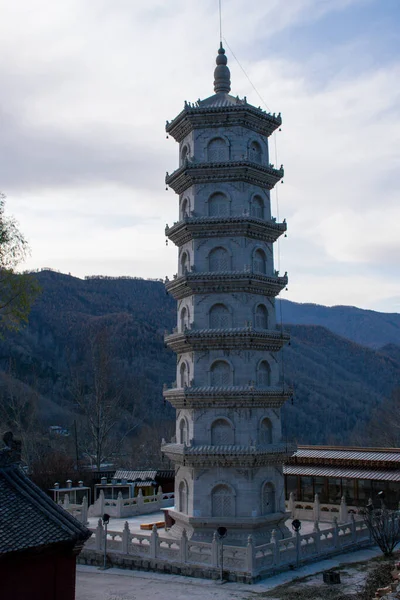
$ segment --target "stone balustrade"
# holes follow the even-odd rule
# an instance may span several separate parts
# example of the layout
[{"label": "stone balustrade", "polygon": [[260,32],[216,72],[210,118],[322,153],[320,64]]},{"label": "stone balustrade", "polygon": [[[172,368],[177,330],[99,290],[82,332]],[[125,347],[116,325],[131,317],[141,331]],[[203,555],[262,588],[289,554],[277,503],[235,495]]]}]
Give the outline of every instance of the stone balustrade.
[{"label": "stone balustrade", "polygon": [[160,486],[157,494],[150,496],[143,496],[141,488],[136,498],[123,498],[122,494],[120,491],[116,499],[111,499],[105,498],[103,490],[101,490],[98,498],[93,505],[90,506],[88,513],[90,517],[98,517],[106,513],[115,518],[125,518],[138,515],[157,512],[163,508],[174,506],[174,493],[163,493]]},{"label": "stone balustrade", "polygon": [[63,502],[59,502],[59,505],[63,508],[73,516],[81,523],[86,526],[88,522],[88,503],[87,498],[85,495],[81,504],[73,504],[69,502],[69,496],[65,495]]},{"label": "stone balustrade", "polygon": [[[246,546],[223,545],[222,549],[224,569],[230,580],[251,582],[273,573],[295,567],[297,565],[322,559],[338,553],[354,549],[371,543],[369,531],[363,521],[357,521],[352,514],[349,522],[339,525],[336,519],[332,528],[321,530],[316,522],[312,532],[307,534],[298,533],[289,538],[279,539],[274,529],[269,543],[256,546],[250,535]],[[190,541],[184,529],[179,540],[160,535],[155,524],[150,535],[131,532],[127,521],[122,532],[107,530],[107,558],[112,565],[127,568],[142,568],[214,578],[218,577],[221,566],[221,545],[215,533],[211,543]],[[100,564],[103,556],[105,539],[105,531],[100,518],[98,524],[86,546],[79,561],[88,564]]]},{"label": "stone balustrade", "polygon": [[340,505],[325,503],[321,503],[319,499],[319,495],[315,494],[314,502],[299,502],[294,499],[294,494],[290,493],[289,499],[286,503],[286,509],[290,512],[292,519],[295,519],[318,522],[333,522],[336,518],[339,523],[347,522],[350,514],[358,515],[359,509],[355,506],[348,506],[344,496],[342,497]]}]

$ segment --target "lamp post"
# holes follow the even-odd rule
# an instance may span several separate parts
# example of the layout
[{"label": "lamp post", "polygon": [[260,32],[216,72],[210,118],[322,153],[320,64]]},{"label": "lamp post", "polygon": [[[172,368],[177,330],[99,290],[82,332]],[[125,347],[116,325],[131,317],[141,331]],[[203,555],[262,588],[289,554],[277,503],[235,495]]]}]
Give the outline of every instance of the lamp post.
[{"label": "lamp post", "polygon": [[220,583],[222,584],[224,580],[223,577],[223,542],[222,540],[226,537],[227,533],[227,529],[225,527],[221,526],[217,528],[217,534],[219,538],[220,542]]},{"label": "lamp post", "polygon": [[296,568],[300,567],[299,566],[300,545],[300,537],[301,523],[299,519],[294,519],[291,524],[292,528],[295,533],[296,537]]}]

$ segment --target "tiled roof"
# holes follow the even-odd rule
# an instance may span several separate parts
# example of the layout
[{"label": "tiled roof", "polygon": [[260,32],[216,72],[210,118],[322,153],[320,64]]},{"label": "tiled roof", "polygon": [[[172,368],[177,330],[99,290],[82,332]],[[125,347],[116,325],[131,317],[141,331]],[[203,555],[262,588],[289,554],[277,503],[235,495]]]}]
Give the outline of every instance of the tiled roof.
[{"label": "tiled roof", "polygon": [[157,471],[155,470],[117,470],[114,475],[112,479],[123,479],[133,483],[137,479],[144,481],[152,480],[156,477]]},{"label": "tiled roof", "polygon": [[199,107],[222,107],[242,105],[246,105],[246,102],[238,97],[235,97],[227,93],[219,93],[211,96],[199,102]]},{"label": "tiled roof", "polygon": [[383,470],[363,469],[351,468],[331,467],[300,465],[290,465],[286,464],[283,468],[284,475],[320,476],[324,477],[347,478],[389,481],[400,481],[400,470]]},{"label": "tiled roof", "polygon": [[367,449],[369,448],[344,448],[304,447],[299,447],[295,455],[298,459],[309,458],[315,459],[344,460],[384,461],[387,462],[400,462],[400,449],[392,449],[382,448],[382,450],[375,448]]},{"label": "tiled roof", "polygon": [[83,543],[90,537],[91,532],[52,500],[29,479],[16,465],[10,465],[0,467],[0,556],[5,554],[39,548],[60,543],[69,543],[73,545],[79,542]]}]

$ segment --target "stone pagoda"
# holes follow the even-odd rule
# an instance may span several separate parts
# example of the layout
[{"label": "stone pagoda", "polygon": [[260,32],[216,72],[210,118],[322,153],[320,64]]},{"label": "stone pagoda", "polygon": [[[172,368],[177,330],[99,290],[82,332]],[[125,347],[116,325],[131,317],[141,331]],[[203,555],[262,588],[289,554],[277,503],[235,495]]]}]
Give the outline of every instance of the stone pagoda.
[{"label": "stone pagoda", "polygon": [[226,544],[245,544],[250,533],[256,543],[269,541],[272,529],[279,538],[287,535],[282,464],[293,448],[282,442],[280,406],[292,395],[281,378],[279,352],[289,339],[276,325],[275,298],[287,284],[287,275],[282,276],[274,269],[273,244],[286,230],[286,222],[279,223],[271,216],[270,191],[283,176],[283,167],[275,168],[269,161],[268,138],[281,124],[281,116],[265,112],[230,94],[230,74],[222,43],[217,54],[213,96],[192,104],[185,102],[182,112],[165,129],[179,144],[179,166],[170,176],[167,172],[166,182],[179,196],[179,220],[166,230],[167,237],[179,248],[178,273],[166,283],[166,289],[177,301],[177,327],[164,341],[177,355],[177,376],[173,387],[164,389],[164,396],[176,409],[176,437],[169,443],[162,442],[162,451],[175,465],[175,508],[170,513],[175,521],[172,532],[179,536],[184,528],[193,540],[210,541],[219,525],[227,528]]}]

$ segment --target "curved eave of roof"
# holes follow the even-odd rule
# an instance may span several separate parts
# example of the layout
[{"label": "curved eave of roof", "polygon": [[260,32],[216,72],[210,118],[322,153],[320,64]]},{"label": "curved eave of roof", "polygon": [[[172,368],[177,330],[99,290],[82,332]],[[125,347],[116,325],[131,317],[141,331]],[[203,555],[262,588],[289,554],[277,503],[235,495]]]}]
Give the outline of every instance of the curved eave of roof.
[{"label": "curved eave of roof", "polygon": [[248,103],[245,99],[242,100],[229,94],[219,93],[211,96],[201,101],[192,104],[185,102],[183,110],[171,121],[166,121],[166,132],[171,133],[185,117],[193,115],[210,114],[210,113],[239,112],[245,110],[249,113],[273,125],[273,129],[280,127],[282,123],[282,119],[280,113],[277,115],[269,113]]}]

